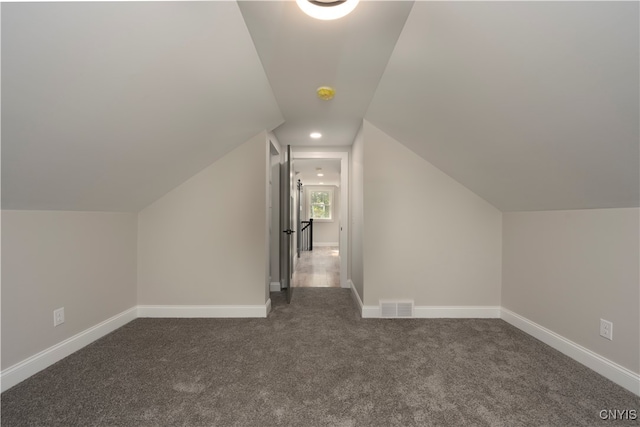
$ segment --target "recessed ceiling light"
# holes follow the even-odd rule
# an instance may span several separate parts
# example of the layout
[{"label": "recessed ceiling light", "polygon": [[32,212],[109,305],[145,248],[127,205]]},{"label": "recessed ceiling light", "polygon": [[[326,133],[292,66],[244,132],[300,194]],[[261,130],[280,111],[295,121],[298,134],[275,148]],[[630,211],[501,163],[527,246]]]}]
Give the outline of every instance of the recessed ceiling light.
[{"label": "recessed ceiling light", "polygon": [[314,132],[310,134],[310,137],[314,139],[318,139],[322,137],[322,134],[318,132]]},{"label": "recessed ceiling light", "polygon": [[359,2],[359,0],[296,0],[298,5],[303,12],[314,18],[322,20],[331,20],[338,19],[345,16],[353,11]]},{"label": "recessed ceiling light", "polygon": [[318,173],[317,176],[320,177],[324,176],[324,174],[322,173]]}]

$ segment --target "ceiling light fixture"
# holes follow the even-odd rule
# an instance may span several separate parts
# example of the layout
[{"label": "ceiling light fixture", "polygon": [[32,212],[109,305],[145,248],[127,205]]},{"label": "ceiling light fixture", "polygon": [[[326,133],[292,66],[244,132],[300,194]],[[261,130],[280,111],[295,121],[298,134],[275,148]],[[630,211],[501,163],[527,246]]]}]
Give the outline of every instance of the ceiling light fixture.
[{"label": "ceiling light fixture", "polygon": [[314,132],[310,134],[310,137],[314,139],[318,139],[322,137],[322,134],[318,132]]},{"label": "ceiling light fixture", "polygon": [[333,99],[335,94],[335,89],[332,88],[327,86],[322,86],[317,89],[317,94],[318,98],[319,98],[326,101]]},{"label": "ceiling light fixture", "polygon": [[322,173],[318,173],[317,176],[320,177],[324,176],[324,174]]},{"label": "ceiling light fixture", "polygon": [[297,4],[303,12],[312,17],[321,20],[332,20],[341,18],[352,12],[356,7],[360,0],[296,0]]}]

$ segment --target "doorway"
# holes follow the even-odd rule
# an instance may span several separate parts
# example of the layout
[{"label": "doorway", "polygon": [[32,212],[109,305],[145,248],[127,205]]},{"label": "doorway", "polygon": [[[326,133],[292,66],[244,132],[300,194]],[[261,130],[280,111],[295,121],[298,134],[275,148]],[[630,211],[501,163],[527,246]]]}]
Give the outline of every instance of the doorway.
[{"label": "doorway", "polygon": [[313,218],[313,236],[310,247],[302,246],[295,258],[292,287],[349,287],[347,280],[348,254],[348,152],[297,151],[294,147],[293,153],[295,180],[300,180],[302,190],[297,195],[295,215],[299,224],[299,230],[308,225],[309,220]]}]

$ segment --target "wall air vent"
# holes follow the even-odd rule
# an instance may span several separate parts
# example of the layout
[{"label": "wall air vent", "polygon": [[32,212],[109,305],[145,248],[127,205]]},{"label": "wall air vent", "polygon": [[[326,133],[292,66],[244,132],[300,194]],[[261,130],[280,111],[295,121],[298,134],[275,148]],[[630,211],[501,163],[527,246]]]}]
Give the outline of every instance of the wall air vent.
[{"label": "wall air vent", "polygon": [[380,318],[412,318],[413,316],[414,300],[392,301],[384,301],[380,300]]}]

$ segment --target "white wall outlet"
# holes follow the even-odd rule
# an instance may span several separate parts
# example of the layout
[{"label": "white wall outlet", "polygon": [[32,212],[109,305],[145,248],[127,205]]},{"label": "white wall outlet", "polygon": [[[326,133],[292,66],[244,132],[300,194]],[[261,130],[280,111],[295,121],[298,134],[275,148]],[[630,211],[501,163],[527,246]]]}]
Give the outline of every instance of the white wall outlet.
[{"label": "white wall outlet", "polygon": [[59,325],[65,322],[65,320],[64,307],[54,310],[53,314],[54,316],[54,327]]},{"label": "white wall outlet", "polygon": [[605,338],[612,340],[613,338],[612,334],[613,330],[613,326],[612,322],[606,320],[600,319],[600,335]]}]

